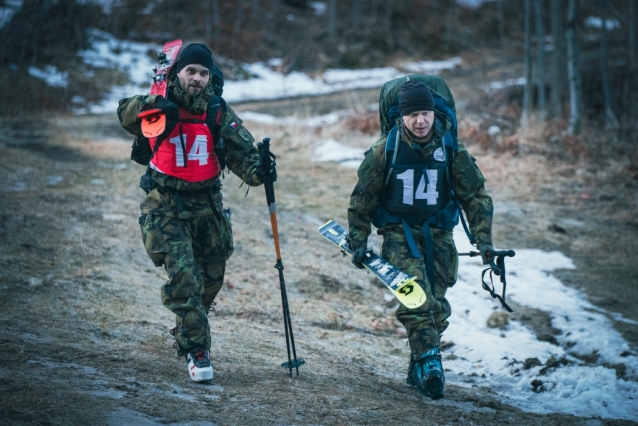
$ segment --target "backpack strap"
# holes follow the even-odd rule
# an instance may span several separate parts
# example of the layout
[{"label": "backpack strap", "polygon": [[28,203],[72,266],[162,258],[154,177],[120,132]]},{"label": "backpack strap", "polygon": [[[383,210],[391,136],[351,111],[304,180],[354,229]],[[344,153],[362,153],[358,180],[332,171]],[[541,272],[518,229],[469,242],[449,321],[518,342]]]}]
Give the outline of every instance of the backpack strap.
[{"label": "backpack strap", "polygon": [[224,149],[224,140],[220,137],[222,121],[225,117],[228,109],[226,102],[222,97],[215,95],[209,101],[207,110],[206,123],[212,133],[214,145],[214,150],[219,162],[221,170],[225,169],[227,164]]}]

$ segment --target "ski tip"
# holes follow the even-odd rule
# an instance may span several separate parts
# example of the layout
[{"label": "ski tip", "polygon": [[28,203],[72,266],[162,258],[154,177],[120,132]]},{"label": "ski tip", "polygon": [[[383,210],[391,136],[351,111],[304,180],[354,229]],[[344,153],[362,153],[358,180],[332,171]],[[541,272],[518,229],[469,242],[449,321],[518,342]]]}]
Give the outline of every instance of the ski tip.
[{"label": "ski tip", "polygon": [[320,230],[324,228],[335,221],[332,220],[330,220],[324,224],[317,229]]}]

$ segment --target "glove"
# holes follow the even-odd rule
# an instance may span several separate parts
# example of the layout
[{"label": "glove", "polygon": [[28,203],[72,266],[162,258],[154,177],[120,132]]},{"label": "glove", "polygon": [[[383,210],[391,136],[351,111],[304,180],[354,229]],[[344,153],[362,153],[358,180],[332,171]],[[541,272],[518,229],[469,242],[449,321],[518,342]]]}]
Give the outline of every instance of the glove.
[{"label": "glove", "polygon": [[166,124],[164,132],[160,135],[158,139],[162,139],[168,136],[172,131],[180,119],[179,112],[179,108],[176,104],[161,96],[157,96],[155,100],[155,108],[160,109],[166,118]]},{"label": "glove", "polygon": [[364,267],[363,263],[366,259],[366,249],[365,247],[361,247],[353,252],[352,256],[351,261],[356,267],[360,269],[364,269]]},{"label": "glove", "polygon": [[483,244],[478,247],[482,260],[483,264],[485,265],[489,263],[493,260],[492,252],[496,251],[495,250],[493,246],[488,244]]},{"label": "glove", "polygon": [[156,108],[162,110],[162,113],[166,116],[167,120],[175,122],[179,121],[179,107],[174,103],[170,101],[162,96],[157,96],[154,103]]},{"label": "glove", "polygon": [[275,182],[277,179],[276,167],[275,156],[271,154],[271,161],[266,163],[262,163],[261,161],[257,163],[256,173],[262,183],[271,182]]}]

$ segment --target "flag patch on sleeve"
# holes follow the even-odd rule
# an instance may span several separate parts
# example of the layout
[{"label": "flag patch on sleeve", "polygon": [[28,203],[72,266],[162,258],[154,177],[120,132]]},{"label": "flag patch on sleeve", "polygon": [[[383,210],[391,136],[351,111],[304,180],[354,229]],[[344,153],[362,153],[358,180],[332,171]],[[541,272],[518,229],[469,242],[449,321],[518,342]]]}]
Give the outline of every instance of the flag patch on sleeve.
[{"label": "flag patch on sleeve", "polygon": [[231,122],[229,126],[233,129],[235,129],[237,127],[237,123],[235,122]]}]

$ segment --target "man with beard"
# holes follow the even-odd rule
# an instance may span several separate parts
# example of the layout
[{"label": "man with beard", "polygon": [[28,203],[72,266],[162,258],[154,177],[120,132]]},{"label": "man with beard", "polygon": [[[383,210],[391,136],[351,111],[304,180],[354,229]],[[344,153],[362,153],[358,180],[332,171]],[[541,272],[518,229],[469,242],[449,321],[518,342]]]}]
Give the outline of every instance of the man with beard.
[{"label": "man with beard", "polygon": [[484,263],[488,263],[493,251],[491,233],[493,206],[484,186],[485,180],[472,158],[461,142],[456,140],[456,116],[448,104],[437,107],[430,87],[415,77],[404,82],[398,93],[398,117],[391,131],[371,146],[358,170],[358,182],[352,193],[348,211],[350,246],[353,251],[352,263],[362,269],[372,222],[378,229],[378,234],[384,236],[381,256],[411,276],[416,276],[427,297],[426,304],[413,310],[400,304],[395,315],[406,328],[411,351],[407,383],[433,399],[443,398],[444,394],[444,376],[439,346],[441,335],[449,325],[451,307],[445,296],[447,289],[456,283],[459,259],[454,244],[452,230],[459,220],[459,204],[464,210]]},{"label": "man with beard", "polygon": [[268,181],[273,182],[277,179],[274,164],[268,169],[261,165],[253,137],[243,126],[241,121],[221,97],[222,75],[214,64],[210,50],[202,44],[190,44],[181,51],[169,73],[167,96],[135,96],[119,101],[118,116],[122,127],[137,138],[142,138],[141,121],[137,115],[144,110],[160,109],[166,118],[166,127],[162,135],[148,139],[152,150],[146,173],[139,184],[148,194],[141,204],[140,228],[146,250],[156,267],[163,266],[169,276],[161,291],[162,304],[176,314],[176,327],[170,331],[175,337],[178,356],[185,356],[190,379],[197,381],[213,380],[213,369],[210,359],[211,338],[209,322],[207,316],[224,281],[225,265],[233,250],[230,209],[223,209],[220,178],[225,165],[251,187]]}]

